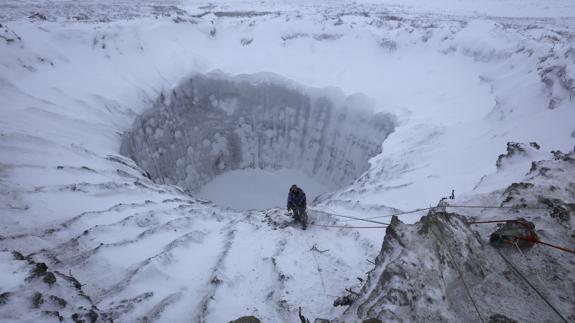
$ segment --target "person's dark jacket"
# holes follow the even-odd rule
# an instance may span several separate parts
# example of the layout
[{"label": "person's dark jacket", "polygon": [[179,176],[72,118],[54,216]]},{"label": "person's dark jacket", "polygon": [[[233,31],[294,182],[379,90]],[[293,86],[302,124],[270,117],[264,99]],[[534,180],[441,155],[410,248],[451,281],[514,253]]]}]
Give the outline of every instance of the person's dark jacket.
[{"label": "person's dark jacket", "polygon": [[306,201],[306,197],[305,193],[302,189],[298,188],[296,192],[294,192],[290,191],[288,195],[287,208],[290,209],[294,206],[305,209],[307,205]]}]

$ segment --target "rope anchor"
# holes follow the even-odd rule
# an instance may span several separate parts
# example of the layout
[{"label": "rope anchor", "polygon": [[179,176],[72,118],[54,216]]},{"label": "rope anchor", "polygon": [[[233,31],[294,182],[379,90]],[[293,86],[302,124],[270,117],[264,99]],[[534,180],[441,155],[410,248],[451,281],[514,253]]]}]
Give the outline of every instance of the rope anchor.
[{"label": "rope anchor", "polygon": [[495,245],[499,242],[510,243],[525,242],[521,245],[525,247],[530,247],[535,244],[539,244],[557,249],[569,253],[575,254],[575,250],[573,250],[552,244],[540,240],[534,230],[534,224],[524,219],[521,218],[517,219],[498,220],[482,221],[469,222],[468,224],[482,224],[501,223],[505,223],[505,225],[493,233],[490,238],[490,242]]}]

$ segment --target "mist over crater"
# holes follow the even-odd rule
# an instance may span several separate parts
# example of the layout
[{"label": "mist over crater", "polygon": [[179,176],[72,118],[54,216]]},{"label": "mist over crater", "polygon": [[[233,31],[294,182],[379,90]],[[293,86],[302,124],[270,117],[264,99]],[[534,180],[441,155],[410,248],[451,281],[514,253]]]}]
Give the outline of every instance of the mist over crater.
[{"label": "mist over crater", "polygon": [[232,77],[219,74],[195,75],[183,81],[168,95],[162,94],[151,108],[136,119],[131,130],[125,133],[121,147],[121,153],[135,160],[157,182],[177,185],[194,193],[217,176],[230,171],[245,169],[259,169],[269,171],[284,169],[297,170],[330,189],[336,189],[351,183],[369,167],[369,158],[381,153],[381,144],[394,129],[396,119],[390,114],[373,112],[373,102],[364,95],[358,94],[347,96],[337,88],[312,88],[297,84],[274,74],[262,73]]}]

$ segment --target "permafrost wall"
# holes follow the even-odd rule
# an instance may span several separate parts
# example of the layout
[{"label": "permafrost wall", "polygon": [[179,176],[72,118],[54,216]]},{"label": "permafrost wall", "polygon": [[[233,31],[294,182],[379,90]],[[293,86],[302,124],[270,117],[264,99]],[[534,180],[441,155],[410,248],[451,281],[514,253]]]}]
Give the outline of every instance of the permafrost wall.
[{"label": "permafrost wall", "polygon": [[191,191],[196,190],[219,174],[231,170],[247,168],[274,169],[284,168],[297,169],[313,177],[319,182],[329,187],[336,188],[350,183],[369,167],[368,160],[381,152],[381,144],[394,129],[394,119],[390,114],[372,113],[369,100],[361,95],[344,96],[339,90],[331,88],[321,89],[305,88],[269,74],[233,77],[196,75],[181,83],[168,97],[161,95],[153,107],[136,119],[132,130],[125,134],[121,149],[123,154],[132,158],[157,181],[177,185]]}]

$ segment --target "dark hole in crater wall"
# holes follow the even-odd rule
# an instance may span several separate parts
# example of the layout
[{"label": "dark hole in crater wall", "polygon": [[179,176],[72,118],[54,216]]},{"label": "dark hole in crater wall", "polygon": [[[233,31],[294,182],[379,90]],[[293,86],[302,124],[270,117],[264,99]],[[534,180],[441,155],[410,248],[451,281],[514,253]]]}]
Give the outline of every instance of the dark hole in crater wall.
[{"label": "dark hole in crater wall", "polygon": [[359,94],[345,97],[342,92],[334,88],[315,89],[302,86],[268,73],[230,77],[219,75],[195,75],[182,82],[168,95],[162,94],[151,108],[137,118],[131,130],[125,133],[121,147],[121,153],[133,159],[159,183],[174,184],[193,192],[221,173],[235,169],[256,168],[273,170],[283,168],[296,169],[310,175],[318,182],[335,189],[349,184],[369,167],[368,160],[381,152],[381,144],[394,129],[394,117],[389,114],[371,112],[370,100]]}]

